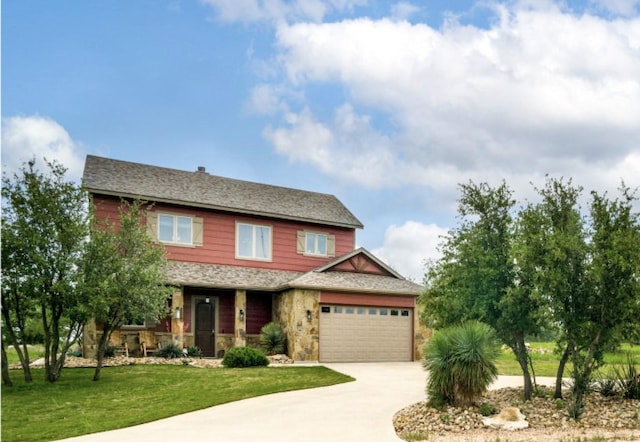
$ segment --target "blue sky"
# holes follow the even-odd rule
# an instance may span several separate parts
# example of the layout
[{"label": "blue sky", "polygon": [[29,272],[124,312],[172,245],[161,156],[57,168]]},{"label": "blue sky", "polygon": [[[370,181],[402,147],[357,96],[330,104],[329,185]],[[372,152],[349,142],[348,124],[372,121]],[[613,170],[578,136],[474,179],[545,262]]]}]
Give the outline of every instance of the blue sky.
[{"label": "blue sky", "polygon": [[615,192],[622,179],[631,187],[640,186],[640,0],[534,1],[450,1],[378,2],[362,0],[119,0],[99,1],[5,0],[2,4],[2,168],[9,173],[30,156],[56,158],[68,167],[71,178],[80,176],[86,153],[186,170],[204,166],[211,174],[334,194],[366,225],[357,235],[357,241],[408,277],[420,282],[425,259],[437,257],[438,237],[456,224],[457,184],[470,181],[498,184],[504,179],[521,199],[535,197],[531,183],[542,186],[546,175],[571,178],[587,190]]}]

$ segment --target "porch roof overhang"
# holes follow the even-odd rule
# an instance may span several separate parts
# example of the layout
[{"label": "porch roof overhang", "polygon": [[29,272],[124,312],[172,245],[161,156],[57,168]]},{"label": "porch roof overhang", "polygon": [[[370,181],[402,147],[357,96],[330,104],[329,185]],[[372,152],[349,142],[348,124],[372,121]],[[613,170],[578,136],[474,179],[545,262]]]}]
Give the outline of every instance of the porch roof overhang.
[{"label": "porch roof overhang", "polygon": [[424,287],[411,281],[388,276],[363,273],[357,273],[334,271],[323,272],[311,271],[300,276],[290,282],[288,286],[292,288],[338,291],[345,292],[374,293],[398,295],[411,295],[418,296],[424,289]]},{"label": "porch roof overhang", "polygon": [[411,281],[390,276],[379,275],[364,273],[355,273],[339,271],[323,271],[297,272],[223,265],[170,261],[167,272],[168,283],[184,286],[205,287],[250,290],[279,291],[290,289],[317,290],[364,293],[375,293],[391,295],[408,295],[417,296],[423,291],[424,287]]},{"label": "porch roof overhang", "polygon": [[300,276],[302,272],[297,272],[252,268],[235,266],[182,262],[170,261],[167,272],[168,282],[172,284],[200,287],[208,287],[251,290],[263,290],[274,291],[279,290],[286,286],[288,282]]}]

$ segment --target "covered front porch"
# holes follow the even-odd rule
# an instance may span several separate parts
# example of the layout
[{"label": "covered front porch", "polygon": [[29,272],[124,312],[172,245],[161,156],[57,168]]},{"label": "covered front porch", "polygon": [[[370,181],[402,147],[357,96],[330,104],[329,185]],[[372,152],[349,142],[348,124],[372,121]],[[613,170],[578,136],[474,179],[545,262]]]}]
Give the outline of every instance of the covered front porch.
[{"label": "covered front porch", "polygon": [[263,326],[272,321],[274,292],[265,291],[222,289],[185,286],[175,292],[172,299],[172,329],[173,341],[184,348],[199,347],[203,357],[222,357],[227,350],[236,346],[258,346],[260,331]]}]

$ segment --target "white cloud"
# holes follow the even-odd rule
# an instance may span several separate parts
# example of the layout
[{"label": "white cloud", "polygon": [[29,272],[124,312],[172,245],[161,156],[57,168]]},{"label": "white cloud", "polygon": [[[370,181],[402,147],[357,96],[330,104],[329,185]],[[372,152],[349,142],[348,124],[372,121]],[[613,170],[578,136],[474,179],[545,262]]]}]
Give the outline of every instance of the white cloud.
[{"label": "white cloud", "polygon": [[441,255],[437,248],[443,241],[442,236],[447,234],[449,230],[433,224],[425,224],[413,221],[408,221],[400,226],[391,225],[386,231],[383,245],[371,252],[387,263],[404,276],[418,283],[422,283],[425,271],[425,262],[429,260],[438,260]]},{"label": "white cloud", "polygon": [[404,2],[400,2],[395,4],[391,6],[391,13],[392,17],[396,20],[407,20],[414,14],[416,13],[421,9],[416,6],[410,3]]},{"label": "white cloud", "polygon": [[640,126],[640,18],[609,20],[589,14],[573,15],[548,2],[536,7],[496,7],[496,20],[487,30],[451,21],[438,30],[422,24],[384,20],[361,19],[322,24],[302,23],[278,26],[277,41],[280,52],[278,59],[291,89],[301,91],[316,84],[337,86],[349,100],[336,108],[332,119],[319,117],[310,101],[302,113],[288,114],[282,127],[271,127],[264,133],[278,151],[296,161],[313,163],[326,173],[372,187],[427,183],[438,190],[449,189],[458,182],[502,180],[526,193],[530,181],[538,182],[546,174],[572,176],[588,189],[595,177],[606,183],[619,183],[622,177],[630,186],[640,185],[640,175],[624,165],[639,150]]},{"label": "white cloud", "polygon": [[640,6],[640,0],[591,0],[590,4],[591,3],[602,9],[610,12],[617,15],[630,16],[637,13],[637,10]]},{"label": "white cloud", "polygon": [[395,186],[404,182],[406,176],[418,176],[421,170],[409,163],[396,160],[389,138],[372,128],[369,116],[356,114],[348,103],[336,109],[333,120],[328,125],[321,123],[307,108],[297,114],[289,112],[286,117],[287,126],[275,129],[269,126],[264,132],[265,138],[275,146],[276,152],[288,156],[292,161],[311,163],[328,175],[358,183],[367,187]]},{"label": "white cloud", "polygon": [[82,174],[84,163],[84,149],[72,139],[64,128],[52,119],[35,115],[25,117],[17,116],[2,119],[2,170],[10,176],[14,173],[18,172],[23,163],[35,158],[41,171],[44,171],[43,157],[50,161],[56,160],[68,169],[66,177],[73,180],[79,180]]},{"label": "white cloud", "polygon": [[262,84],[252,88],[250,99],[247,105],[250,112],[263,115],[271,115],[282,112],[286,112],[288,110],[288,106],[282,100],[280,94],[282,93],[277,86],[273,86],[268,84]]},{"label": "white cloud", "polygon": [[264,21],[269,22],[279,22],[284,21],[288,22],[305,21],[320,22],[326,14],[332,11],[350,11],[356,6],[364,4],[366,0],[295,0],[291,1],[283,0],[202,0],[200,1],[216,10],[220,20],[228,22],[242,22],[247,23]]}]

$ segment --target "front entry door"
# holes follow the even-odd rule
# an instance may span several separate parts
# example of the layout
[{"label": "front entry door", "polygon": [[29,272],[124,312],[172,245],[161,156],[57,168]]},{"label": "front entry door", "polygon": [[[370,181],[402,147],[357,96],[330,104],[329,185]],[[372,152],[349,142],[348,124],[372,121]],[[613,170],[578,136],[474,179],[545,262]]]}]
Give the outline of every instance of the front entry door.
[{"label": "front entry door", "polygon": [[201,351],[204,357],[215,357],[215,309],[213,299],[208,301],[204,299],[198,301],[196,305],[195,329],[195,344]]}]

